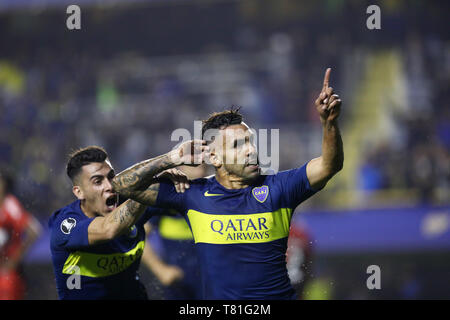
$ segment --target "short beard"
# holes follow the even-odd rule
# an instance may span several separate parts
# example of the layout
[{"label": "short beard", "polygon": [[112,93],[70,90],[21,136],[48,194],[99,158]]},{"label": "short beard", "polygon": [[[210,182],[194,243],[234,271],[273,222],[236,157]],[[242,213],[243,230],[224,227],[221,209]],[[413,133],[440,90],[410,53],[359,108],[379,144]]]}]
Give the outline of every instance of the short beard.
[{"label": "short beard", "polygon": [[224,165],[223,167],[225,171],[226,171],[228,175],[230,175],[234,176],[238,178],[240,182],[242,182],[246,184],[251,184],[257,180],[260,176],[260,174],[254,175],[256,176],[247,177],[243,175],[243,171],[245,168],[244,166],[241,171],[237,173],[232,164],[231,167],[225,164]]}]

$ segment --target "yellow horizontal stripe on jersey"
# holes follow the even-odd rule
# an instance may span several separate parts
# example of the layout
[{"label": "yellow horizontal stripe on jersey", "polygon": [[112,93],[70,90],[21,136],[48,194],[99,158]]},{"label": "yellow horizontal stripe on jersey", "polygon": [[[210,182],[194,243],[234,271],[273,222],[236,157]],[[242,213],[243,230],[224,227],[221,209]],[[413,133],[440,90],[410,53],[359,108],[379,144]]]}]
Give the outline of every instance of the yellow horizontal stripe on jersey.
[{"label": "yellow horizontal stripe on jersey", "polygon": [[145,245],[145,241],[140,241],[134,248],[127,252],[110,254],[99,254],[77,251],[70,254],[63,267],[62,274],[72,274],[76,273],[84,276],[93,277],[104,277],[113,275],[121,272],[125,270],[141,256]]},{"label": "yellow horizontal stripe on jersey", "polygon": [[291,217],[292,215],[292,209],[288,208],[282,208],[276,211],[250,214],[224,215],[208,214],[193,210],[189,210],[187,214],[190,222],[194,239],[196,243],[224,244],[252,243],[262,243],[277,240],[288,236]]},{"label": "yellow horizontal stripe on jersey", "polygon": [[187,223],[184,219],[169,217],[171,216],[163,216],[160,221],[159,228],[159,232],[162,237],[167,239],[174,240],[192,240],[193,238],[192,233]]}]

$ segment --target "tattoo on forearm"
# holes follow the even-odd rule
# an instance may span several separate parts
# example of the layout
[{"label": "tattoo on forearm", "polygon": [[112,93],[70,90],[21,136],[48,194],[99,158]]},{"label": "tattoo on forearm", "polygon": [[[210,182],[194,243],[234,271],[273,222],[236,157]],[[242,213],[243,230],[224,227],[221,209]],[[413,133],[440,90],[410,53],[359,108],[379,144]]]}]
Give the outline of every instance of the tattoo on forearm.
[{"label": "tattoo on forearm", "polygon": [[150,186],[150,187],[143,191],[135,191],[130,193],[129,198],[130,198],[142,204],[147,205],[154,205],[156,202],[158,194],[159,188],[159,183]]},{"label": "tattoo on forearm", "polygon": [[119,207],[118,210],[114,211],[113,216],[113,221],[120,224],[126,223],[130,223],[131,221],[135,219],[138,209],[142,205],[134,201],[130,200],[123,204],[125,205]]},{"label": "tattoo on forearm", "polygon": [[163,155],[152,159],[143,161],[127,169],[115,176],[112,182],[114,189],[121,194],[127,197],[130,197],[134,191],[145,191],[154,181],[154,176],[162,171],[172,167],[173,165],[167,155]]}]

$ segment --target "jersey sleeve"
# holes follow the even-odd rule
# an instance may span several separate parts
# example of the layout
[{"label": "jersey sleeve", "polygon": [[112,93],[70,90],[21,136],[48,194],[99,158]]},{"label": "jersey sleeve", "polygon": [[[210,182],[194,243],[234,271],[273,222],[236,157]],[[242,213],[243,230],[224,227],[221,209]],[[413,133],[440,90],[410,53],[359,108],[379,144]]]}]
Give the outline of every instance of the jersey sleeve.
[{"label": "jersey sleeve", "polygon": [[88,228],[90,224],[95,218],[81,219],[81,221],[77,215],[71,215],[70,214],[62,215],[56,219],[52,225],[51,240],[51,245],[54,246],[71,250],[77,249],[89,246],[88,233]]},{"label": "jersey sleeve", "polygon": [[186,201],[185,196],[187,191],[184,193],[177,193],[175,188],[173,184],[170,180],[166,179],[160,179],[160,185],[156,205],[158,207],[169,209],[174,209],[184,215],[186,211]]},{"label": "jersey sleeve", "polygon": [[307,177],[306,170],[307,163],[306,163],[299,168],[283,171],[278,173],[276,177],[281,185],[283,197],[289,208],[295,209],[299,204],[306,200],[320,190],[313,190],[310,185],[309,181]]}]

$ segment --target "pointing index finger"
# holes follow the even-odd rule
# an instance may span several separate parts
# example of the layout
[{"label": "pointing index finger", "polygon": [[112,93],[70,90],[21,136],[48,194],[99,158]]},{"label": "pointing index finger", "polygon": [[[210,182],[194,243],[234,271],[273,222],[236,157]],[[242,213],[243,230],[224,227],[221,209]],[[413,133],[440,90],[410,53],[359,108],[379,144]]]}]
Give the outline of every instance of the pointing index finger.
[{"label": "pointing index finger", "polygon": [[329,84],[329,80],[331,71],[331,68],[327,68],[326,72],[325,73],[323,84],[323,90],[327,89]]}]

